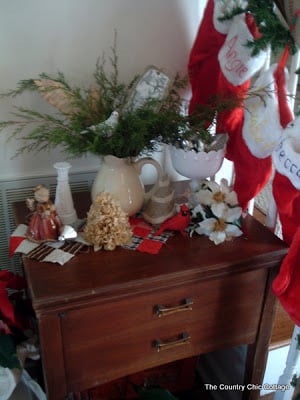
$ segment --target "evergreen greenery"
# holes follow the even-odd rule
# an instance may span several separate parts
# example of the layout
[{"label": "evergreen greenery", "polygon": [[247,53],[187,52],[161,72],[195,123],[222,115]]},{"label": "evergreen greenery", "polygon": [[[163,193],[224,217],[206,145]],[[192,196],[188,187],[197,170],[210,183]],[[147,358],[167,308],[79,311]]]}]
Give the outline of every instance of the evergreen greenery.
[{"label": "evergreen greenery", "polygon": [[[22,144],[17,151],[17,155],[27,152],[37,152],[50,149],[59,146],[70,156],[79,156],[85,153],[104,155],[110,154],[119,157],[135,157],[143,154],[149,154],[158,149],[161,143],[176,144],[179,138],[184,139],[200,139],[205,143],[213,142],[213,138],[207,129],[214,119],[216,113],[232,107],[235,101],[228,99],[213,99],[210,105],[200,106],[191,117],[182,113],[182,105],[183,101],[181,94],[188,84],[188,80],[176,74],[166,97],[160,101],[151,99],[134,111],[124,111],[130,95],[139,77],[135,76],[128,84],[119,82],[118,59],[116,52],[116,42],[111,50],[109,73],[107,72],[105,56],[98,60],[94,73],[94,85],[87,89],[71,86],[61,71],[54,77],[44,73],[40,74],[38,79],[23,80],[18,83],[17,88],[1,95],[1,97],[9,96],[14,98],[26,91],[35,91],[42,95],[61,93],[68,99],[69,107],[57,107],[58,113],[44,113],[31,109],[19,107],[12,113],[13,119],[6,121],[0,121],[0,131],[11,127],[9,138],[15,137],[21,140]],[[118,124],[113,128],[112,134],[108,134],[107,127],[101,123],[107,119],[115,109],[119,114]],[[36,83],[44,79],[49,84],[43,89]]]},{"label": "evergreen greenery", "polygon": [[291,54],[296,54],[296,47],[294,39],[289,29],[284,26],[278,15],[275,11],[273,0],[248,0],[247,4],[244,8],[239,5],[233,7],[231,11],[225,14],[220,20],[227,20],[231,19],[236,15],[244,13],[251,13],[261,34],[260,37],[249,42],[247,44],[252,50],[252,55],[257,55],[260,50],[265,50],[268,45],[270,45],[273,53],[283,49],[288,44],[290,47]]}]

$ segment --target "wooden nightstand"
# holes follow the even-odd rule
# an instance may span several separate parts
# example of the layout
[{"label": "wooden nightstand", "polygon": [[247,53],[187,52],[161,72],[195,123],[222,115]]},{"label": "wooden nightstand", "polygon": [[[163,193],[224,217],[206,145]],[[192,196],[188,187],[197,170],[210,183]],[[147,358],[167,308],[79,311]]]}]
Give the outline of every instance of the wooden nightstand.
[{"label": "wooden nightstand", "polygon": [[[70,392],[83,390],[139,371],[226,347],[248,344],[245,383],[261,384],[263,378],[276,301],[269,288],[288,247],[252,217],[247,215],[244,222],[244,236],[216,246],[205,237],[196,235],[192,238],[184,237],[179,234],[171,237],[157,256],[119,248],[114,251],[89,252],[77,255],[64,266],[36,261],[24,257],[24,268],[34,309],[38,320],[45,381],[49,400],[61,400]],[[84,216],[90,205],[89,193],[74,194],[74,203],[79,216]],[[14,207],[17,224],[24,222],[26,211],[24,203],[16,203]],[[252,390],[244,393],[246,398],[253,399],[259,397],[259,391]]]}]

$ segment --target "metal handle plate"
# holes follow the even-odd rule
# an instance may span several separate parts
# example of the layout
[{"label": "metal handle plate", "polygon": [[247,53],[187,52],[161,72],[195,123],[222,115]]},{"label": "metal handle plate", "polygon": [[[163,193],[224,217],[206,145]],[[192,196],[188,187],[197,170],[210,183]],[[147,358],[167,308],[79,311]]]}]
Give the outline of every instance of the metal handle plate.
[{"label": "metal handle plate", "polygon": [[184,311],[188,311],[193,309],[192,308],[193,302],[191,298],[185,298],[179,305],[173,306],[167,306],[161,305],[159,304],[155,306],[155,313],[159,316],[157,317],[161,317],[165,316]]},{"label": "metal handle plate", "polygon": [[162,341],[158,339],[153,342],[153,346],[156,348],[157,352],[159,352],[163,350],[166,350],[171,349],[175,347],[187,344],[191,343],[190,342],[191,337],[190,336],[187,332],[184,332],[180,334],[177,339],[173,340]]}]

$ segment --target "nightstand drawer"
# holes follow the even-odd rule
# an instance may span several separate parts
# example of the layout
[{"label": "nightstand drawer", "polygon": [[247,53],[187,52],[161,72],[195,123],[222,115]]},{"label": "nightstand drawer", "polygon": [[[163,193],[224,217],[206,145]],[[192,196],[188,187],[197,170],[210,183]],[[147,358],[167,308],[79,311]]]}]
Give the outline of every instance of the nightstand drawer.
[{"label": "nightstand drawer", "polygon": [[[236,344],[250,343],[254,342],[261,313],[263,299],[261,295],[264,291],[267,270],[260,270],[230,276],[226,278],[190,283],[170,289],[164,289],[146,294],[141,294],[115,301],[111,300],[101,304],[67,311],[61,319],[65,367],[68,390],[75,391],[90,387],[130,374],[165,363]],[[253,304],[252,298],[256,298],[257,303]]]}]

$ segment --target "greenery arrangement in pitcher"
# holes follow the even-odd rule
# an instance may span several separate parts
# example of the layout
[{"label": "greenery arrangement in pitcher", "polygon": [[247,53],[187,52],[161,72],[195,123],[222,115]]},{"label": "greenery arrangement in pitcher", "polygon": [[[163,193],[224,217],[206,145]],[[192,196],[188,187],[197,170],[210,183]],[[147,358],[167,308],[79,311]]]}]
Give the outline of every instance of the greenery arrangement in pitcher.
[{"label": "greenery arrangement in pitcher", "polygon": [[118,60],[115,41],[111,49],[110,68],[106,68],[106,59],[104,55],[96,64],[94,75],[94,82],[88,89],[71,86],[61,71],[54,77],[42,72],[37,79],[22,80],[18,83],[17,88],[1,95],[15,97],[26,91],[36,91],[59,112],[44,113],[30,108],[17,107],[10,120],[0,122],[0,130],[12,129],[8,137],[15,137],[21,140],[22,144],[17,151],[17,155],[27,152],[37,152],[60,146],[65,153],[71,156],[79,156],[86,153],[90,153],[98,155],[112,155],[120,158],[131,157],[149,154],[159,149],[160,143],[175,144],[179,137],[183,140],[196,137],[208,143],[214,140],[207,128],[217,112],[231,108],[237,101],[233,99],[222,99],[214,103],[213,107],[207,106],[200,108],[192,117],[183,112],[183,100],[182,95],[187,88],[188,79],[177,74],[172,79],[156,68],[152,69],[165,80],[165,87],[161,89],[160,96],[146,96],[139,103],[135,103],[134,95],[137,85],[144,76],[137,75],[127,84],[119,81]]}]

